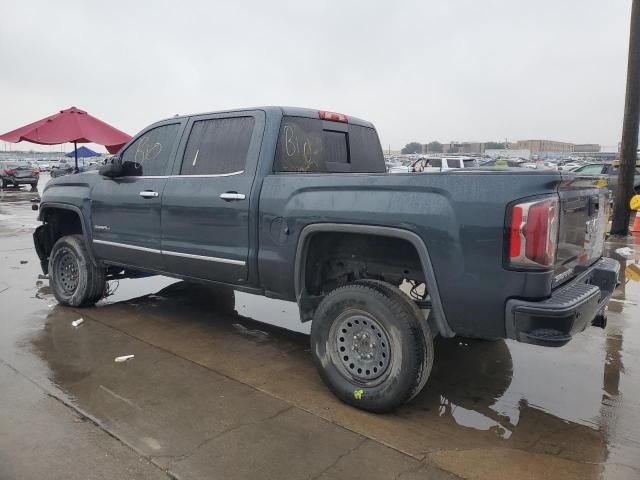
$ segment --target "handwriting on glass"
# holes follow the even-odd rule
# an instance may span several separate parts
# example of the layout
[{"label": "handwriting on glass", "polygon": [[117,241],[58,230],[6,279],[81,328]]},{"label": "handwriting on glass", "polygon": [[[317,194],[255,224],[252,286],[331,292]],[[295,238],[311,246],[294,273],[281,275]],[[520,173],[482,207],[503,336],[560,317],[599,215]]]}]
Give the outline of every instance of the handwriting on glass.
[{"label": "handwriting on glass", "polygon": [[287,157],[291,157],[293,161],[291,163],[293,170],[304,171],[308,171],[317,166],[316,160],[312,158],[312,152],[310,143],[308,139],[304,137],[302,144],[302,149],[300,149],[300,143],[298,135],[295,134],[294,129],[291,125],[284,125],[284,131],[285,149]]},{"label": "handwriting on glass", "polygon": [[151,144],[149,137],[146,136],[141,138],[137,144],[135,153],[134,160],[137,165],[143,165],[145,161],[156,159],[162,150],[162,145],[158,142]]}]

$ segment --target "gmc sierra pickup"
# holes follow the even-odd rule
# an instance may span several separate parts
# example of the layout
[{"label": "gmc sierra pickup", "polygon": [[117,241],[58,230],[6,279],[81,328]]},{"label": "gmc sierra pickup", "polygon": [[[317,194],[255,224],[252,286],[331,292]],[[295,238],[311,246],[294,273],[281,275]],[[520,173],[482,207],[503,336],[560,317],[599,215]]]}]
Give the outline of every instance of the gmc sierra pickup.
[{"label": "gmc sierra pickup", "polygon": [[332,112],[286,107],[268,107],[175,117],[151,125],[138,134],[101,170],[51,179],[42,195],[39,218],[43,223],[34,233],[35,246],[58,302],[72,306],[91,306],[104,296],[108,279],[147,274],[161,274],[211,284],[214,292],[234,289],[297,302],[302,322],[312,321],[310,342],[319,373],[330,389],[342,400],[359,408],[378,412],[389,411],[418,394],[430,376],[436,335],[511,339],[544,346],[560,346],[590,325],[604,326],[609,298],[618,281],[618,262],[602,256],[608,209],[608,191],[594,185],[594,179],[564,172],[515,169],[473,168],[424,173],[387,174],[378,135],[370,122]]}]

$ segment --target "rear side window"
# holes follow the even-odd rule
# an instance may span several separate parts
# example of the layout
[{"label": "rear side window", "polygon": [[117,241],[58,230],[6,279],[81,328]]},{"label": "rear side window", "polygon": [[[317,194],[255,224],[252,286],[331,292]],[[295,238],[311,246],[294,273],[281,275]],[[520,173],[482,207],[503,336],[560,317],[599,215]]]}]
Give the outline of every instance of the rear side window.
[{"label": "rear side window", "polygon": [[458,159],[448,159],[446,160],[448,169],[452,169],[461,168],[460,165],[460,160]]},{"label": "rear side window", "polygon": [[198,121],[193,124],[186,147],[180,173],[182,175],[209,175],[235,173],[244,170],[254,125],[254,117],[233,117]]},{"label": "rear side window", "polygon": [[275,172],[321,172],[382,173],[386,171],[384,160],[378,137],[374,129],[360,126],[300,117],[284,117],[280,129],[274,167]]}]

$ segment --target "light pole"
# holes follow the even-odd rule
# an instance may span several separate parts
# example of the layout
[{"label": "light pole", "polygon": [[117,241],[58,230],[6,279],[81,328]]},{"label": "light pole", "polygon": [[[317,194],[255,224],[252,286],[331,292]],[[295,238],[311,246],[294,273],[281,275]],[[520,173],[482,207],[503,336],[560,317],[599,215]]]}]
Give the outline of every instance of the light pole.
[{"label": "light pole", "polygon": [[611,233],[618,235],[628,235],[630,212],[629,200],[633,194],[635,168],[637,159],[638,136],[640,124],[640,0],[633,0],[632,4],[630,28],[628,60],[627,82],[621,148],[621,156],[618,179],[618,188],[614,204]]}]

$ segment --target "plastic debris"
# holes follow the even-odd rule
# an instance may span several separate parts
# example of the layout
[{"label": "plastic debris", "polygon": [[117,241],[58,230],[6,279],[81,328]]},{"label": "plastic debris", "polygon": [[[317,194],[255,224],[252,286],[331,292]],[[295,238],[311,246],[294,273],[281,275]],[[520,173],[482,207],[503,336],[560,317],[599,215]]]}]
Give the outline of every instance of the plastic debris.
[{"label": "plastic debris", "polygon": [[84,320],[83,318],[79,318],[71,323],[72,326],[77,328],[79,326],[84,322]]},{"label": "plastic debris", "polygon": [[122,363],[134,358],[134,356],[132,353],[131,355],[127,355],[116,357],[115,360],[116,363]]},{"label": "plastic debris", "polygon": [[44,279],[48,280],[49,279],[49,275],[42,274],[38,274],[38,279]]},{"label": "plastic debris", "polygon": [[625,257],[631,257],[633,254],[633,249],[632,249],[629,247],[623,247],[615,250],[615,253]]},{"label": "plastic debris", "polygon": [[26,264],[29,262],[26,260],[20,260],[20,264]]}]

